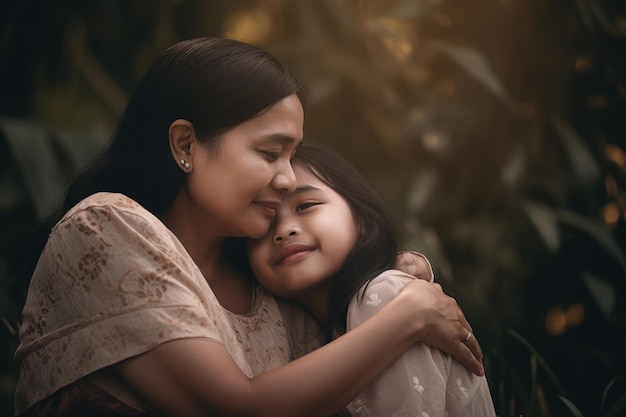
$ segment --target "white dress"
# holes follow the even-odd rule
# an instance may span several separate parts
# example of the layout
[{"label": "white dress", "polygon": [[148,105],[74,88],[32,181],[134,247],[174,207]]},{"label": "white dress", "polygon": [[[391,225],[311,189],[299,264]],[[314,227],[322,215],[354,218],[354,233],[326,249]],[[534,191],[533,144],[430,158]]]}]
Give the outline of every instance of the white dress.
[{"label": "white dress", "polygon": [[[347,408],[354,417],[496,417],[495,411],[486,378],[476,376],[451,356],[424,344],[418,344],[413,346],[350,403]],[[357,326],[378,311],[399,293],[405,285],[414,278],[400,271],[390,270],[384,272],[369,283],[351,302],[348,309],[347,326],[349,330]],[[363,294],[363,299],[358,297]]]}]

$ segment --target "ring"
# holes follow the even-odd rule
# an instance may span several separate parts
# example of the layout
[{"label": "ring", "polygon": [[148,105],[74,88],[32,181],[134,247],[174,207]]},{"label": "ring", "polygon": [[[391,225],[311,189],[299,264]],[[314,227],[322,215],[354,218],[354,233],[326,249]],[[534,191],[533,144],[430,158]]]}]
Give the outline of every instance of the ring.
[{"label": "ring", "polygon": [[472,334],[469,330],[467,334],[467,336],[461,341],[464,343],[468,341],[472,336]]}]

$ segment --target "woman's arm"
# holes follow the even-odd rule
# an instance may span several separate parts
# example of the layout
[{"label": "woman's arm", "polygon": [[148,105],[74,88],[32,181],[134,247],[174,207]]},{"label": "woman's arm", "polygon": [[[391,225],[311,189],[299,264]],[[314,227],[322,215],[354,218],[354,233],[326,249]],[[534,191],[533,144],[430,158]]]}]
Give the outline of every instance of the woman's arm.
[{"label": "woman's arm", "polygon": [[482,374],[480,349],[474,337],[465,344],[461,342],[469,326],[454,300],[443,293],[440,287],[421,280],[414,280],[393,300],[377,314],[340,338],[293,362],[250,379],[241,372],[221,344],[201,339],[183,339],[165,343],[146,353],[119,363],[115,367],[121,377],[149,402],[166,414],[181,416],[231,416],[329,416],[343,407],[414,343],[424,342],[451,353],[478,374]]}]

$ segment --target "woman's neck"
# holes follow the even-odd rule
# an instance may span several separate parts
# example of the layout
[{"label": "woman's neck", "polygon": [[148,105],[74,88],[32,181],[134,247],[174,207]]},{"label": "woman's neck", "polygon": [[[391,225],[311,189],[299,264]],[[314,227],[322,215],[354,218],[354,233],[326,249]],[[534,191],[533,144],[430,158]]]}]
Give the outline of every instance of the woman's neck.
[{"label": "woman's neck", "polygon": [[189,204],[184,195],[180,193],[173,203],[161,216],[161,220],[178,239],[199,269],[220,303],[226,309],[236,314],[244,314],[250,311],[253,285],[249,279],[243,277],[231,268],[224,259],[222,252],[225,237],[211,234],[211,230],[194,220],[198,215]]},{"label": "woman's neck", "polygon": [[211,223],[205,219],[206,215],[198,214],[196,209],[187,196],[187,195],[182,189],[172,203],[160,217],[161,221],[174,233],[194,261],[206,275],[214,275],[219,270],[221,250],[225,237],[212,234],[215,231],[207,230],[206,224]]}]

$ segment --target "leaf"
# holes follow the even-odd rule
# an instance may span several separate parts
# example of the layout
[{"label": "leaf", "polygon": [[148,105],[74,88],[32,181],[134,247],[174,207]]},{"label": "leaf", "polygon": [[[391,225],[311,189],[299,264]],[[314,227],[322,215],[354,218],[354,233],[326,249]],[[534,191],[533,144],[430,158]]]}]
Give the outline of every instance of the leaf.
[{"label": "leaf", "polygon": [[28,192],[34,204],[38,216],[41,220],[50,213],[58,203],[65,182],[65,178],[62,173],[49,136],[43,129],[32,123],[10,119],[0,119],[0,125],[9,146],[19,168]]},{"label": "leaf", "polygon": [[607,17],[607,15],[599,4],[594,0],[576,0],[577,6],[584,24],[588,30],[592,30],[594,25],[594,16],[604,31],[615,36],[616,31]]},{"label": "leaf", "polygon": [[569,400],[563,396],[559,395],[558,394],[558,398],[565,403],[565,404],[570,410],[575,417],[584,417],[580,410]]},{"label": "leaf", "polygon": [[524,172],[526,167],[526,157],[525,153],[522,149],[518,149],[513,153],[503,166],[502,175],[502,179],[503,183],[509,186],[514,186],[520,182],[523,177]]},{"label": "leaf", "polygon": [[626,259],[619,244],[604,225],[598,221],[591,220],[585,217],[566,210],[557,210],[559,220],[563,222],[579,229],[585,232],[601,246],[605,250],[607,254],[615,260],[625,273],[626,271]]},{"label": "leaf", "polygon": [[527,201],[522,205],[532,223],[543,239],[544,242],[549,249],[554,252],[560,247],[561,240],[558,226],[557,217],[554,209],[546,205],[537,203],[531,201]]},{"label": "leaf", "polygon": [[586,0],[576,0],[576,3],[583,22],[585,26],[588,30],[592,30],[593,28],[593,19],[585,1]]},{"label": "leaf", "polygon": [[620,415],[619,412],[625,409],[626,409],[626,393],[625,393],[621,395],[621,396],[618,400],[607,412],[603,417],[616,417]]},{"label": "leaf", "polygon": [[430,9],[426,2],[413,0],[401,0],[397,1],[395,5],[388,15],[390,17],[405,19],[423,17],[430,14]]},{"label": "leaf", "polygon": [[537,359],[537,360],[544,370],[549,378],[552,382],[557,390],[561,395],[565,395],[565,391],[558,380],[556,376],[547,363],[539,353],[530,342],[517,332],[509,329],[507,332],[508,333],[527,347],[530,351]]},{"label": "leaf", "polygon": [[501,99],[506,100],[508,95],[504,87],[484,56],[475,50],[470,48],[448,44],[440,41],[435,41],[430,43],[433,48],[441,52],[467,72],[466,73],[475,79],[480,83],[488,90]]},{"label": "leaf", "polygon": [[[619,380],[620,382],[621,377],[617,377],[610,381],[603,393],[601,405],[601,409],[604,410],[606,406],[608,394],[612,387],[616,385]],[[604,417],[608,417],[610,412],[615,412],[619,411],[619,408],[616,408],[618,404],[622,404],[622,406],[626,406],[626,391],[621,397],[620,397],[616,403],[607,413]],[[614,413],[610,415],[616,415]]]},{"label": "leaf", "polygon": [[81,168],[94,157],[97,152],[101,149],[110,135],[109,129],[102,127],[97,127],[89,129],[69,130],[55,131],[55,142],[60,147],[64,154],[71,162],[73,171]]},{"label": "leaf", "polygon": [[596,160],[587,147],[584,141],[572,127],[562,119],[554,115],[552,118],[552,122],[565,149],[576,175],[583,184],[590,186],[596,183],[600,175],[601,170]]},{"label": "leaf", "polygon": [[615,305],[616,297],[615,289],[607,282],[587,272],[582,272],[582,279],[589,292],[592,297],[607,321],[610,321]]},{"label": "leaf", "polygon": [[430,169],[423,169],[414,174],[408,187],[406,201],[407,209],[412,213],[418,212],[426,208],[431,199],[433,192],[436,187],[438,182],[438,178],[435,174],[434,170]]}]

